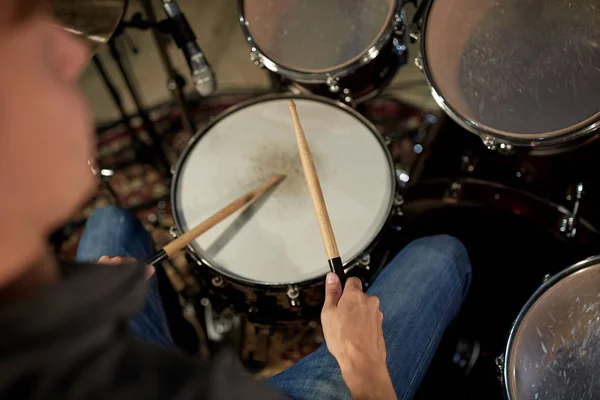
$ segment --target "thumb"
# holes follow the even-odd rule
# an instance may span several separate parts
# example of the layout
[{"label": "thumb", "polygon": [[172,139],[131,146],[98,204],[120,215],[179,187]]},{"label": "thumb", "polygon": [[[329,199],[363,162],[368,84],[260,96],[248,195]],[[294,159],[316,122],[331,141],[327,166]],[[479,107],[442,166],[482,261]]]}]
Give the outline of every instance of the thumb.
[{"label": "thumb", "polygon": [[326,281],[325,297],[324,308],[336,307],[340,298],[342,294],[342,289],[340,281],[338,276],[335,273],[331,272],[327,274]]}]

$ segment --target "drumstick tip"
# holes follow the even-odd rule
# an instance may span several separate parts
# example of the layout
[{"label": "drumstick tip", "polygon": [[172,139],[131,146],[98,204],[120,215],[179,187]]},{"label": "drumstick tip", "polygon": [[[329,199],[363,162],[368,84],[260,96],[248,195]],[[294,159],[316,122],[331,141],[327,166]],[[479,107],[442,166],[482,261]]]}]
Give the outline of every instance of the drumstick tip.
[{"label": "drumstick tip", "polygon": [[275,174],[271,179],[272,184],[275,184],[285,179],[286,175],[284,174]]}]

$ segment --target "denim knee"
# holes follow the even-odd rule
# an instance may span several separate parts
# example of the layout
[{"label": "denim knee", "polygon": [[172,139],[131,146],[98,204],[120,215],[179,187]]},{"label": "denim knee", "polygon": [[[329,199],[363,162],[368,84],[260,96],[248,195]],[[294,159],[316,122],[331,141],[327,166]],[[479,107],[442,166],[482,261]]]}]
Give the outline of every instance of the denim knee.
[{"label": "denim knee", "polygon": [[145,238],[148,234],[140,221],[130,212],[121,208],[112,205],[108,205],[97,209],[92,213],[88,219],[86,226],[86,230],[95,231],[100,231],[105,235],[110,235],[117,241],[128,241],[134,236],[140,235]]},{"label": "denim knee", "polygon": [[108,223],[113,223],[118,224],[135,217],[131,213],[123,209],[113,205],[107,205],[94,210],[88,219],[88,224],[92,224],[97,222]]},{"label": "denim knee", "polygon": [[[467,250],[462,242],[455,237],[445,234],[432,236],[424,237],[413,241],[409,246],[418,248],[412,250],[423,251],[435,251],[436,255],[442,258],[442,262],[438,263],[434,263],[429,266],[431,268],[446,268],[451,265],[456,271],[462,284],[463,299],[466,294],[470,285],[472,277],[472,270]],[[434,275],[437,271],[431,271]]]}]

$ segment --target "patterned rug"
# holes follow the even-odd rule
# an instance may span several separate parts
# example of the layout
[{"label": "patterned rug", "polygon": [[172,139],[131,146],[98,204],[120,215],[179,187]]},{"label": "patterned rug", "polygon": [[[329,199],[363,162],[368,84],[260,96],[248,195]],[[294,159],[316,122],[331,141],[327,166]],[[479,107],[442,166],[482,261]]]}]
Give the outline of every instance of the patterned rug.
[{"label": "patterned rug", "polygon": [[[170,179],[159,172],[151,161],[143,161],[148,156],[135,150],[131,134],[120,120],[113,124],[97,127],[98,137],[98,152],[97,163],[107,176],[101,179],[96,195],[59,231],[52,238],[58,255],[66,259],[73,259],[87,218],[96,208],[109,204],[115,204],[130,210],[141,220],[153,237],[157,246],[161,247],[172,239],[169,228],[174,225],[169,197]],[[299,358],[315,349],[323,339],[317,320],[307,324],[303,322],[275,330],[265,327],[247,325],[242,357],[258,362],[261,376],[269,376],[288,367]],[[435,117],[392,98],[381,97],[363,104],[360,110],[391,143],[390,147],[398,171],[409,171],[420,139],[425,129],[435,122]],[[150,117],[162,142],[162,147],[170,164],[174,164],[192,136],[182,128],[179,114],[173,104],[164,104],[151,109]],[[193,115],[200,130],[230,106],[265,93],[234,93],[192,100]],[[172,262],[167,272],[176,290],[185,298],[196,290],[197,283],[188,270],[188,261],[184,254],[180,254]],[[149,139],[138,118],[133,118],[131,122],[138,138],[148,144]],[[200,332],[204,354],[206,350],[205,336]],[[263,348],[265,335],[269,337],[266,353]],[[193,321],[197,329],[202,330],[197,321]],[[187,319],[195,319],[193,311]]]}]

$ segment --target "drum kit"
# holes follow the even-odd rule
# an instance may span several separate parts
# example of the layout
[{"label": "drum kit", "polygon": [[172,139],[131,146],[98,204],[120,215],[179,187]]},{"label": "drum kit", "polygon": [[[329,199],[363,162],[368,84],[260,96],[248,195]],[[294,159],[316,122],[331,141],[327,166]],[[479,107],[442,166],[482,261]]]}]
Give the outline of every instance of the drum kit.
[{"label": "drum kit", "polygon": [[[472,304],[490,287],[476,289],[478,273],[512,286],[521,313],[509,310],[512,326],[495,327],[506,345],[497,361],[507,399],[600,399],[600,381],[595,374],[600,368],[600,257],[585,258],[600,253],[600,215],[593,202],[600,189],[593,165],[599,147],[600,99],[600,3],[585,0],[434,0],[421,2],[410,25],[407,4],[400,0],[239,0],[239,20],[250,49],[251,60],[278,78],[287,92],[247,101],[228,110],[192,138],[177,164],[172,181],[171,200],[176,232],[181,233],[218,207],[222,198],[234,198],[242,182],[253,185],[273,171],[287,176],[265,203],[259,201],[189,245],[195,276],[212,290],[212,302],[225,304],[254,322],[274,324],[317,317],[323,300],[323,283],[328,267],[320,251],[320,238],[303,177],[293,136],[280,133],[293,131],[285,104],[292,97],[302,110],[305,130],[320,133],[311,145],[347,274],[361,277],[367,286],[397,250],[393,245],[420,235],[443,231],[457,235],[468,247],[475,270]],[[408,178],[396,168],[389,150],[392,145],[359,111],[365,102],[379,95],[407,60],[409,40],[419,40],[421,49],[414,62],[422,71],[436,102],[449,116],[419,144],[418,158]],[[481,272],[496,259],[505,263],[505,271]],[[504,288],[503,301],[512,293]],[[536,255],[524,254],[530,249],[540,252]]]}]

